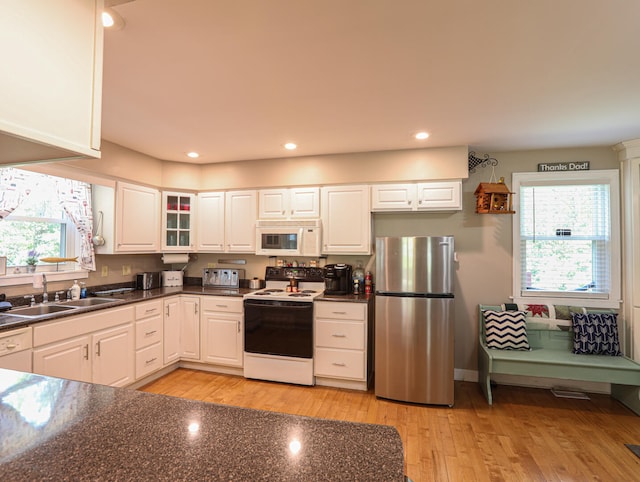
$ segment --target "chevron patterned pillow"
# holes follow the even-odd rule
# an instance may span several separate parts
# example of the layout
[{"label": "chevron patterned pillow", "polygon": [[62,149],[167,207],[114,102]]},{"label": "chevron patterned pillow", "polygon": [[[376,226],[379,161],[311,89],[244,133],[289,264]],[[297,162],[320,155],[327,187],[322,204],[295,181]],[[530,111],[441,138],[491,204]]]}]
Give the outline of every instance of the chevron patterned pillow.
[{"label": "chevron patterned pillow", "polygon": [[617,324],[617,314],[613,313],[589,313],[585,314],[577,313],[573,313],[572,318],[572,324],[574,335],[573,352],[577,354],[595,354],[617,356],[621,355]]},{"label": "chevron patterned pillow", "polygon": [[487,347],[495,349],[520,350],[530,350],[526,331],[525,312],[521,311],[502,311],[484,310],[485,328],[485,336]]}]

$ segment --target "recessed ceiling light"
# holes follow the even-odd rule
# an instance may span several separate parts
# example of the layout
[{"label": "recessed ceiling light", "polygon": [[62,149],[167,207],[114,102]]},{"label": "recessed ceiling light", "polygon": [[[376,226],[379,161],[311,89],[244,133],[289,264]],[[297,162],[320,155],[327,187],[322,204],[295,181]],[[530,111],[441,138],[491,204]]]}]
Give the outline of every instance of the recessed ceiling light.
[{"label": "recessed ceiling light", "polygon": [[423,131],[424,132],[419,132],[414,135],[415,139],[420,140],[428,139],[429,135],[428,133]]},{"label": "recessed ceiling light", "polygon": [[284,145],[285,149],[290,150],[294,150],[298,147],[297,146],[295,143],[289,142],[285,144]]},{"label": "recessed ceiling light", "polygon": [[194,159],[199,157],[199,153],[192,151],[187,153],[187,156]]}]

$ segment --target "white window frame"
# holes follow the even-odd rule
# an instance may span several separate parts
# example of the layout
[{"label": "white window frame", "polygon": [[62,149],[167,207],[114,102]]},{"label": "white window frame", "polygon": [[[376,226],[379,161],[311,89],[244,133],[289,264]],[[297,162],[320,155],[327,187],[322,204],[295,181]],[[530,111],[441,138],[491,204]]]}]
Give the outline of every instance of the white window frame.
[{"label": "white window frame", "polygon": [[[596,170],[592,171],[540,172],[512,173],[512,188],[516,198],[515,207],[516,213],[513,218],[513,302],[521,304],[533,303],[538,304],[574,305],[591,307],[619,308],[621,304],[621,236],[620,213],[620,174],[618,170]],[[520,193],[522,185],[556,185],[569,184],[573,182],[584,182],[610,184],[610,226],[611,230],[610,247],[610,288],[609,293],[599,293],[540,291],[523,291],[521,284],[522,277],[520,224]]]},{"label": "white window frame", "polygon": [[[36,273],[27,273],[25,266],[18,266],[19,272],[15,272],[16,266],[11,266],[7,265],[5,275],[0,276],[0,287],[31,284],[34,282],[34,274],[45,273],[48,281],[62,281],[88,278],[89,274],[87,270],[78,267],[78,263],[73,263],[73,268],[58,271],[56,264],[44,265],[38,264],[36,268]],[[80,244],[80,234],[69,217],[63,213],[65,227],[66,253],[71,257],[70,253],[75,253]],[[29,221],[35,218],[21,216],[17,216],[12,220],[19,221]],[[46,221],[46,218],[37,218],[41,221]],[[56,223],[59,219],[52,219]]]}]

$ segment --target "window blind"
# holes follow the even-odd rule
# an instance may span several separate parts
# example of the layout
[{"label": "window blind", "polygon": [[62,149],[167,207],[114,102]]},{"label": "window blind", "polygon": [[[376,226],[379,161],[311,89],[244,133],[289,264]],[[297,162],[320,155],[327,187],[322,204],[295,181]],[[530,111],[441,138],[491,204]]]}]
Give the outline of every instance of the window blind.
[{"label": "window blind", "polygon": [[522,292],[539,291],[601,293],[609,293],[611,287],[610,272],[611,227],[610,208],[610,187],[608,183],[576,183],[566,184],[554,183],[554,185],[521,185],[520,196],[520,235],[521,285]]}]

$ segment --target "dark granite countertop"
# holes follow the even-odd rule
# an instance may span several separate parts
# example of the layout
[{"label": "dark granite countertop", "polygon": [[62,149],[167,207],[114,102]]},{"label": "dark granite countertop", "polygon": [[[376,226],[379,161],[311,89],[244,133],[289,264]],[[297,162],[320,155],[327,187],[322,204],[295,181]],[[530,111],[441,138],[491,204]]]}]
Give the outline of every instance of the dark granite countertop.
[{"label": "dark granite countertop", "polygon": [[0,480],[257,480],[292,481],[403,480],[403,447],[397,429],[387,426],[335,421],[220,405],[0,369]]},{"label": "dark granite countertop", "polygon": [[[11,314],[11,311],[0,313],[0,332],[24,326],[36,324],[41,322],[53,320],[75,315],[84,314],[89,312],[112,308],[128,304],[182,294],[190,294],[220,296],[230,296],[241,297],[255,290],[245,288],[233,289],[224,289],[205,287],[193,285],[187,285],[180,287],[170,287],[147,290],[135,290],[112,296],[116,303],[112,303],[79,308],[72,311],[58,312],[31,318],[18,317]],[[55,304],[55,302],[50,302],[50,304]]]},{"label": "dark granite countertop", "polygon": [[[180,287],[167,287],[148,290],[135,290],[112,296],[117,303],[83,307],[72,311],[58,312],[33,318],[25,318],[12,315],[11,311],[0,313],[0,332],[43,322],[105,309],[113,308],[117,306],[182,294],[241,297],[256,290],[247,288],[231,289],[225,289],[206,287],[199,285],[185,285]],[[373,300],[374,295],[357,295],[349,294],[347,295],[321,295],[315,299],[319,301],[334,301],[368,303]]]}]

